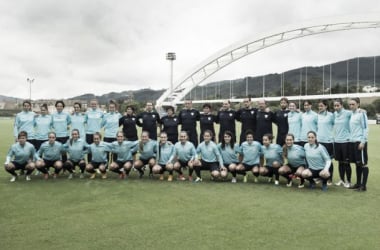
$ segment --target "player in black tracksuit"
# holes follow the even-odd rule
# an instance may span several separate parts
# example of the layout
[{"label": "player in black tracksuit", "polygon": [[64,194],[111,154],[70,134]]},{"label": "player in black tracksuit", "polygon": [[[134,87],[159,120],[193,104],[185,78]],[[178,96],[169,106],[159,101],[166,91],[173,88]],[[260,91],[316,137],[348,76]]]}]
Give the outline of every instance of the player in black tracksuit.
[{"label": "player in black tracksuit", "polygon": [[277,134],[276,143],[282,147],[285,143],[285,139],[289,129],[288,120],[288,115],[289,111],[288,106],[288,99],[284,97],[280,99],[280,107],[281,109],[275,112],[274,117],[274,122],[277,126]]},{"label": "player in black tracksuit", "polygon": [[174,114],[174,109],[173,107],[169,107],[166,109],[167,115],[162,117],[161,120],[161,131],[166,133],[168,137],[168,141],[172,142],[172,144],[176,144],[174,143],[178,142],[178,127],[179,121],[178,117]]},{"label": "player in black tracksuit", "polygon": [[198,144],[197,127],[197,120],[198,122],[200,118],[200,114],[199,111],[192,108],[192,101],[190,100],[186,100],[185,103],[185,108],[181,110],[178,116],[179,122],[180,125],[181,123],[181,131],[185,131],[187,132],[189,137],[189,141],[193,143],[196,148]]},{"label": "player in black tracksuit", "polygon": [[218,140],[221,142],[225,131],[229,131],[232,132],[234,141],[236,141],[236,130],[235,123],[236,115],[236,111],[230,109],[230,101],[228,100],[223,102],[223,105],[217,115],[217,121],[220,125]]},{"label": "player in black tracksuit", "polygon": [[254,140],[260,142],[262,145],[263,136],[266,134],[273,134],[272,125],[273,120],[274,122],[274,113],[266,109],[266,104],[265,100],[262,100],[258,101],[258,110],[256,116],[256,122],[257,126],[256,127],[256,131],[254,136]]},{"label": "player in black tracksuit", "polygon": [[140,113],[137,117],[137,119],[136,124],[141,127],[143,131],[145,131],[149,132],[149,138],[155,140],[157,140],[157,127],[158,127],[160,123],[160,119],[159,114],[155,111],[153,109],[153,105],[151,101],[146,104],[146,108],[144,112]]},{"label": "player in black tracksuit", "polygon": [[203,107],[203,112],[204,113],[200,114],[200,131],[201,129],[199,141],[202,142],[203,140],[203,135],[204,131],[208,130],[212,131],[213,134],[212,139],[215,143],[215,133],[214,124],[216,121],[216,115],[212,114],[211,111],[211,105],[209,104],[204,104]]},{"label": "player in black tracksuit", "polygon": [[251,98],[245,98],[243,101],[243,108],[242,108],[237,111],[236,120],[237,120],[242,123],[241,124],[240,144],[242,144],[245,140],[246,142],[246,133],[249,129],[250,130],[255,133],[256,127],[256,116],[257,110],[256,108],[252,108],[251,103]]},{"label": "player in black tracksuit", "polygon": [[126,110],[126,114],[119,119],[119,126],[122,126],[122,130],[127,141],[137,141],[138,139],[136,124],[137,119],[134,113],[134,108],[131,106],[127,106]]}]

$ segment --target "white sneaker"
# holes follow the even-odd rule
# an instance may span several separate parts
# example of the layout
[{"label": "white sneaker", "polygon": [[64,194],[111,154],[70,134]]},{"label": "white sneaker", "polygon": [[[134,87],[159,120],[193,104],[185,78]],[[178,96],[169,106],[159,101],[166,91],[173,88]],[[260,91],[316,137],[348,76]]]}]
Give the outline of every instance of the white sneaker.
[{"label": "white sneaker", "polygon": [[68,179],[72,179],[73,178],[73,174],[71,172],[68,176]]},{"label": "white sneaker", "polygon": [[254,177],[254,183],[257,183],[258,182],[258,178],[256,177]]},{"label": "white sneaker", "polygon": [[350,182],[346,182],[345,184],[344,182],[344,187],[346,188],[350,188],[351,187],[351,183]]},{"label": "white sneaker", "polygon": [[247,183],[248,179],[247,175],[244,175],[243,180],[244,183]]},{"label": "white sneaker", "polygon": [[41,172],[37,170],[38,171],[35,171],[34,175],[37,176],[41,174]]},{"label": "white sneaker", "polygon": [[288,187],[292,187],[292,179],[290,182],[285,185]]},{"label": "white sneaker", "polygon": [[330,179],[327,183],[328,187],[329,186],[333,185],[332,181]]},{"label": "white sneaker", "polygon": [[197,183],[202,182],[202,179],[198,177],[197,177],[194,182]]},{"label": "white sneaker", "polygon": [[96,169],[96,173],[98,174],[102,174],[101,173],[99,169]]},{"label": "white sneaker", "polygon": [[345,182],[341,180],[340,180],[336,183],[334,184],[337,186],[344,186]]},{"label": "white sneaker", "polygon": [[319,179],[321,178],[314,178],[314,180],[315,184],[319,184],[321,180]]},{"label": "white sneaker", "polygon": [[81,179],[85,178],[84,177],[84,174],[82,172],[79,177]]},{"label": "white sneaker", "polygon": [[10,182],[15,182],[17,177],[16,176],[12,176],[10,180]]},{"label": "white sneaker", "polygon": [[268,178],[268,182],[269,184],[272,180],[272,178]]},{"label": "white sneaker", "polygon": [[26,181],[31,181],[31,179],[30,175],[26,175]]},{"label": "white sneaker", "polygon": [[279,185],[279,181],[277,180],[275,180],[274,184],[277,185]]},{"label": "white sneaker", "polygon": [[235,177],[233,177],[231,181],[231,183],[236,183],[237,181]]}]

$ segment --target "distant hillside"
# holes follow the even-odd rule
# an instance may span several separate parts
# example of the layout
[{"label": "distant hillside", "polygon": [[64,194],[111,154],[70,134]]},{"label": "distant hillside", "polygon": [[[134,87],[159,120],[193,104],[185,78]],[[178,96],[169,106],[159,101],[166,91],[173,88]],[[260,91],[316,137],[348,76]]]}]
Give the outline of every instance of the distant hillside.
[{"label": "distant hillside", "polygon": [[22,101],[22,99],[11,97],[0,95],[0,102],[4,102],[15,103]]},{"label": "distant hillside", "polygon": [[93,94],[86,94],[70,98],[68,99],[71,100],[77,100],[90,101],[90,100],[95,98],[101,103],[106,103],[110,100],[134,100],[140,102],[154,101],[160,97],[165,90],[140,89],[142,90],[130,91],[124,91],[119,93],[115,92],[108,93],[100,96],[96,96]]},{"label": "distant hillside", "polygon": [[[263,93],[263,81],[265,81],[265,96],[278,96],[283,95],[287,96],[305,94],[307,85],[307,94],[321,94],[330,92],[330,64],[328,65],[313,67],[305,67],[287,71],[282,74],[270,74],[263,76],[258,76],[254,77],[248,76],[244,78],[214,82],[209,83],[204,86],[199,86],[191,91],[191,93],[186,97],[194,100],[205,99],[221,99],[233,97],[242,98],[246,96],[246,89],[248,86],[248,94],[252,97],[260,97]],[[353,58],[331,64],[331,93],[347,93],[347,61],[348,63],[348,92],[356,92],[357,88],[357,71],[358,66],[357,62],[357,58]],[[373,85],[374,77],[374,57],[359,57],[359,85],[361,91],[362,87],[368,85]],[[378,88],[380,84],[380,58],[376,56],[376,81]],[[283,75],[284,87],[284,93],[281,92],[281,75]],[[324,69],[324,86],[323,83],[323,67]],[[306,69],[307,71],[307,84],[306,82]]]}]

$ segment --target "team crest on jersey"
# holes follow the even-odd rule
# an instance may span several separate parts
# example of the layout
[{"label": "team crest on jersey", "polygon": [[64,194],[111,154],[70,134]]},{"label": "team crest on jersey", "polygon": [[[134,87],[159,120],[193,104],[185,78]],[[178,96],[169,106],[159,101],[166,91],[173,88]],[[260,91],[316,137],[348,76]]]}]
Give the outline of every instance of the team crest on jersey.
[{"label": "team crest on jersey", "polygon": [[133,122],[135,119],[136,118],[132,118]]},{"label": "team crest on jersey", "polygon": [[155,115],[153,113],[152,117],[155,118]]},{"label": "team crest on jersey", "polygon": [[232,117],[234,115],[231,113],[229,113],[229,116]]},{"label": "team crest on jersey", "polygon": [[254,113],[254,111],[251,111],[252,116]]},{"label": "team crest on jersey", "polygon": [[191,112],[191,115],[194,116],[194,112]]},{"label": "team crest on jersey", "polygon": [[268,115],[266,114],[263,116],[266,118],[268,118]]},{"label": "team crest on jersey", "polygon": [[211,117],[208,117],[208,120],[211,120]]},{"label": "team crest on jersey", "polygon": [[177,119],[175,118],[172,120],[177,121]]},{"label": "team crest on jersey", "polygon": [[289,115],[286,113],[284,113],[284,117],[287,117]]}]

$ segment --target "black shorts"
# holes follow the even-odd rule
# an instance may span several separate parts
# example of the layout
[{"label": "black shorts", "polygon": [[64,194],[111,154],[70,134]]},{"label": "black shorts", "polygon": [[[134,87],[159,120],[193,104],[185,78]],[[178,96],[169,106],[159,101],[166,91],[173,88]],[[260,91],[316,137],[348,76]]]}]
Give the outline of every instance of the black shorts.
[{"label": "black shorts", "polygon": [[296,173],[296,172],[298,168],[303,167],[304,169],[307,168],[303,165],[302,165],[295,167],[290,164],[287,164],[287,165],[291,170],[291,172],[292,174]]},{"label": "black shorts", "polygon": [[98,167],[103,164],[107,169],[107,162],[91,162],[90,164],[92,165],[94,169],[100,168]]},{"label": "black shorts", "polygon": [[93,143],[93,136],[95,135],[91,134],[86,134],[86,141],[88,145],[89,143],[89,145]]},{"label": "black shorts", "polygon": [[293,143],[301,146],[304,147],[304,145],[308,142],[301,141],[297,141],[299,142],[295,142]]},{"label": "black shorts", "polygon": [[69,138],[68,136],[64,137],[56,137],[56,141],[61,142],[59,143],[65,144]]},{"label": "black shorts", "polygon": [[44,163],[46,168],[53,167],[54,169],[54,166],[57,161],[62,161],[60,160],[52,160],[54,161],[43,159]]},{"label": "black shorts", "polygon": [[31,143],[36,149],[36,144],[37,140],[35,139],[28,139],[27,142]]},{"label": "black shorts", "polygon": [[148,159],[143,159],[139,158],[140,161],[142,161],[143,165],[144,166],[149,164],[149,162],[151,159],[155,159],[156,158],[152,157]]},{"label": "black shorts", "polygon": [[220,162],[207,162],[203,160],[201,160],[201,170],[209,170],[210,172],[214,171],[218,171],[220,170],[219,163]]},{"label": "black shorts", "polygon": [[116,138],[106,137],[104,137],[103,141],[109,143],[111,143],[117,140]]},{"label": "black shorts", "polygon": [[312,169],[308,168],[311,172],[312,174],[311,178],[323,178],[318,174],[324,169],[316,170]]},{"label": "black shorts", "polygon": [[115,162],[118,166],[118,169],[123,168],[126,163],[128,162],[132,165],[131,166],[133,165],[133,161],[132,160],[129,160],[125,161],[115,161],[114,164]]},{"label": "black shorts", "polygon": [[178,161],[179,163],[181,168],[187,168],[188,166],[189,161],[185,161],[187,162],[179,160]]},{"label": "black shorts", "polygon": [[24,170],[26,169],[26,165],[29,163],[25,163],[21,164],[14,161],[12,161],[12,163],[15,167],[15,170]]},{"label": "black shorts", "polygon": [[244,163],[242,163],[245,169],[245,171],[249,171],[253,169],[255,167],[259,167],[259,165],[257,164],[251,165]]},{"label": "black shorts", "polygon": [[319,143],[325,147],[327,151],[330,156],[331,159],[334,158],[334,144],[332,143],[323,143],[321,142]]},{"label": "black shorts", "polygon": [[368,163],[367,144],[366,142],[363,150],[358,150],[358,145],[359,147],[360,142],[350,142],[349,145],[349,150],[350,162],[358,164],[366,165]]},{"label": "black shorts", "polygon": [[42,144],[43,143],[49,140],[35,140],[35,144],[34,145],[37,152],[40,148]]},{"label": "black shorts", "polygon": [[78,166],[79,166],[80,161],[75,161],[68,159],[66,162],[70,163],[73,167]]},{"label": "black shorts", "polygon": [[347,142],[343,143],[334,143],[334,154],[335,160],[340,161],[344,161],[348,162],[349,160],[349,143]]},{"label": "black shorts", "polygon": [[272,177],[274,173],[274,168],[266,165],[266,166],[263,167],[266,168],[268,172],[266,172],[268,173],[262,176],[265,176]]}]

